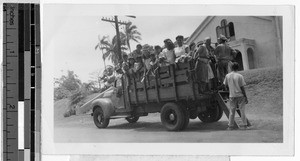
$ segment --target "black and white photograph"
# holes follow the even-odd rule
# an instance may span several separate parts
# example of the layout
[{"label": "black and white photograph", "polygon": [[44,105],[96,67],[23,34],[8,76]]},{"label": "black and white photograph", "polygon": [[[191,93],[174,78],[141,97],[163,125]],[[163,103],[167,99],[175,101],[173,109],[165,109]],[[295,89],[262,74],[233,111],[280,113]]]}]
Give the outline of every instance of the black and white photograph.
[{"label": "black and white photograph", "polygon": [[[72,149],[68,149],[64,152],[56,150],[56,144],[62,148],[76,146],[75,151],[80,151],[84,154],[98,154],[90,151],[86,148],[100,146],[99,151],[107,145],[111,150],[115,144],[124,143],[119,149],[127,147],[121,154],[135,154],[127,145],[133,145],[133,149],[149,145],[154,152],[166,146],[170,148],[167,152],[182,153],[180,146],[185,148],[190,146],[192,150],[184,149],[189,154],[197,154],[195,147],[209,151],[205,145],[214,146],[210,143],[219,145],[217,155],[233,154],[238,155],[265,155],[263,150],[274,145],[274,151],[280,151],[279,147],[289,147],[278,154],[290,154],[294,135],[286,136],[293,129],[287,129],[285,119],[292,109],[286,110],[286,97],[284,73],[289,69],[294,55],[286,53],[288,47],[285,42],[287,38],[284,31],[285,22],[293,23],[286,19],[287,14],[273,12],[266,14],[262,8],[277,10],[275,6],[261,6],[257,12],[237,12],[247,7],[224,7],[225,13],[215,12],[210,9],[214,6],[192,5],[173,6],[169,5],[131,5],[47,4],[43,7],[43,63],[48,65],[43,72],[43,97],[48,103],[44,103],[43,122],[44,131],[45,151],[52,153],[71,153]],[[238,147],[248,147],[263,149],[251,151],[246,149],[235,151]],[[219,150],[227,145],[233,146],[227,150]],[[282,7],[284,11],[292,12],[289,7]],[[200,154],[215,154],[212,152],[200,152]],[[273,154],[270,149],[266,154]],[[216,5],[217,9],[224,8]],[[144,151],[140,148],[137,153]],[[231,8],[233,13],[229,14]]]}]

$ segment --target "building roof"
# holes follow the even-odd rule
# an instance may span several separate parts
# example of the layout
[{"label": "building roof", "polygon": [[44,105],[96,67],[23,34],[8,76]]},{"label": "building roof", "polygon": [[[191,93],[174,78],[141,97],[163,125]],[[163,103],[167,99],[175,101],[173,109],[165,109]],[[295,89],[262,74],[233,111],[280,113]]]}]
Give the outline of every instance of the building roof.
[{"label": "building roof", "polygon": [[201,23],[197,28],[191,35],[186,42],[188,44],[194,41],[205,28],[211,21],[216,16],[207,16]]},{"label": "building roof", "polygon": [[[197,28],[191,35],[188,40],[186,40],[187,45],[188,44],[196,40],[197,38],[206,27],[216,16],[206,16],[206,17],[200,24]],[[253,17],[264,20],[271,21],[272,21],[272,16],[250,16]]]}]

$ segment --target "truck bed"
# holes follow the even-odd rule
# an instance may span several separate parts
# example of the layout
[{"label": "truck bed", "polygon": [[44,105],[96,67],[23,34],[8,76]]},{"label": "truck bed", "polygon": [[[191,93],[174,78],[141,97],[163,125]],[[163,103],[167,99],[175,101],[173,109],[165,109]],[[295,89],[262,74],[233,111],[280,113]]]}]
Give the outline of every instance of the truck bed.
[{"label": "truck bed", "polygon": [[186,63],[179,63],[175,65],[166,66],[159,69],[155,76],[146,76],[144,81],[140,81],[140,79],[135,79],[134,77],[130,78],[126,91],[129,97],[130,104],[136,105],[144,103],[161,102],[169,101],[188,100],[203,99],[209,96],[198,93],[198,85],[195,81],[194,77],[194,73],[189,72],[193,67],[192,61]]}]

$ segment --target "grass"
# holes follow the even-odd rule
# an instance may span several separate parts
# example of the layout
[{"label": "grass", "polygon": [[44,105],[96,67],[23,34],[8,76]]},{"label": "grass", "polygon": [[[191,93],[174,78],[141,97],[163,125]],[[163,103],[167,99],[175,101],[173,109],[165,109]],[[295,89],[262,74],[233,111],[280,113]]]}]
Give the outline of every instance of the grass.
[{"label": "grass", "polygon": [[[55,100],[54,107],[54,120],[57,121],[62,120],[64,117],[64,113],[65,113],[70,110],[71,104],[70,100],[67,98],[63,99],[60,100],[56,101]],[[94,93],[92,94],[87,96],[79,103],[82,104],[83,104],[88,101],[95,97],[95,96],[99,94],[98,93]]]},{"label": "grass", "polygon": [[246,91],[248,98],[249,102],[247,106],[249,107],[248,110],[251,113],[258,113],[258,114],[262,113],[278,115],[282,116],[283,112],[283,82],[282,67],[277,67],[275,68],[267,68],[257,69],[246,71],[240,72],[244,77],[246,84]]}]

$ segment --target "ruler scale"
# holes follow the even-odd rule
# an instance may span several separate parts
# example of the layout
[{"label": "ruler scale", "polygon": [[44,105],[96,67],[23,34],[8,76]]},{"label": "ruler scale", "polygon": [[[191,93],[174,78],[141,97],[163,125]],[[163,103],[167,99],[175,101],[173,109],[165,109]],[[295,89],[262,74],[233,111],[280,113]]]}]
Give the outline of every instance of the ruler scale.
[{"label": "ruler scale", "polygon": [[[27,3],[23,4],[13,3],[4,3],[3,6],[3,84],[3,155],[3,161],[41,161],[40,153],[40,131],[41,97],[41,67],[40,44],[40,15],[39,4],[31,4]],[[18,120],[18,117],[25,119]]]},{"label": "ruler scale", "polygon": [[4,161],[19,161],[18,154],[18,98],[19,100],[18,91],[18,69],[19,71],[18,64],[18,51],[19,53],[18,46],[18,4],[3,4],[3,19],[4,21],[3,26],[4,36],[3,34],[4,39],[3,46],[3,70],[4,82],[3,80],[4,86],[3,90],[4,95],[3,116],[4,114],[3,121],[4,125],[3,126],[3,153]]}]

